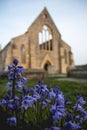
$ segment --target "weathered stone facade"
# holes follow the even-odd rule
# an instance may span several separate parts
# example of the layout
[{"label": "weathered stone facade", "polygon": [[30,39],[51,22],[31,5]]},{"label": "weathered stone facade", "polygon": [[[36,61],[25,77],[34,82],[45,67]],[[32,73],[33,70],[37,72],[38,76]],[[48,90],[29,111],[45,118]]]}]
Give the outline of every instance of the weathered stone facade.
[{"label": "weathered stone facade", "polygon": [[7,45],[0,53],[0,70],[5,70],[9,64],[11,64],[14,58],[16,58],[19,60],[19,64],[23,66],[24,66],[25,69],[44,69],[48,71],[50,73],[66,73],[67,71],[67,67],[74,66],[74,64],[73,55],[71,51],[71,47],[64,42],[61,38],[61,35],[53,21],[51,17],[46,8],[44,8],[42,12],[40,14],[24,34],[14,38],[10,41]]}]

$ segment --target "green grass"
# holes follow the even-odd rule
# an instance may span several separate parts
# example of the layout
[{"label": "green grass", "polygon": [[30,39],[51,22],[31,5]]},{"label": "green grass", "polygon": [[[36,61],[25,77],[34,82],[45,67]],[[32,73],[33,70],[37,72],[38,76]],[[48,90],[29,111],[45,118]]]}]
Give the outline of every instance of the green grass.
[{"label": "green grass", "polygon": [[[72,82],[70,81],[59,81],[55,78],[57,77],[48,77],[44,79],[43,82],[48,86],[54,87],[59,86],[61,91],[63,92],[65,97],[69,99],[72,103],[69,107],[70,112],[72,107],[76,102],[77,96],[78,94],[82,94],[83,97],[86,101],[87,103],[87,83]],[[7,89],[6,88],[6,83],[9,82],[8,80],[4,79],[0,79],[0,99],[2,98],[4,94],[6,94]],[[28,80],[28,82],[26,84],[27,87],[34,87],[37,83],[38,85],[38,80]],[[29,109],[29,113],[27,113],[27,119],[31,119],[29,118],[33,119],[31,120],[36,119],[34,114],[36,113],[33,113],[33,109]],[[43,129],[44,127],[44,123],[46,124],[46,122],[44,122],[43,125],[43,127],[42,124],[40,129],[38,126],[38,129],[41,130],[41,128]],[[85,130],[87,129],[86,124],[84,124],[84,130]],[[33,128],[34,126],[32,128],[32,130],[37,129],[35,128],[37,127]],[[37,122],[34,122],[34,124],[33,125],[36,125]]]},{"label": "green grass", "polygon": [[[60,81],[56,80],[56,78],[55,77],[51,78],[53,77],[49,77],[43,80],[43,82],[48,86],[54,87],[59,86],[62,92],[64,93],[65,97],[69,98],[71,101],[75,102],[76,99],[78,94],[82,94],[86,101],[87,101],[87,83],[80,83],[68,81]],[[1,80],[0,78],[0,99],[6,92],[6,83],[9,81],[7,80],[1,79],[3,80]],[[28,82],[26,84],[27,87],[34,87],[37,83],[38,85],[38,80],[28,80]]]},{"label": "green grass", "polygon": [[5,79],[0,79],[0,100],[2,98],[5,93],[6,95],[7,89],[6,91],[6,86],[7,80]]},{"label": "green grass", "polygon": [[65,97],[69,98],[71,101],[75,102],[78,94],[82,94],[82,95],[85,99],[87,102],[87,83],[80,83],[69,81],[59,81],[53,78],[54,79],[51,78],[47,78],[49,79],[45,79],[44,82],[48,85],[46,86],[50,86],[54,87],[59,86],[63,93],[64,93]]}]

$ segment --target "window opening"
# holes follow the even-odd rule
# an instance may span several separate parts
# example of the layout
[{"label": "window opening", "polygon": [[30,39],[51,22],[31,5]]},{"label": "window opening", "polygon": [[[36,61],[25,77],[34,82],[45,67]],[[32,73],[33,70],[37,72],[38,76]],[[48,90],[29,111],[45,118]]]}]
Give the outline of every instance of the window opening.
[{"label": "window opening", "polygon": [[21,47],[21,62],[24,63],[25,63],[25,48],[23,44]]},{"label": "window opening", "polygon": [[51,29],[46,25],[44,25],[41,32],[39,32],[39,42],[40,50],[53,50],[53,46],[52,39],[53,39]]},{"label": "window opening", "polygon": [[67,52],[68,51],[64,50],[65,62],[67,65]]}]

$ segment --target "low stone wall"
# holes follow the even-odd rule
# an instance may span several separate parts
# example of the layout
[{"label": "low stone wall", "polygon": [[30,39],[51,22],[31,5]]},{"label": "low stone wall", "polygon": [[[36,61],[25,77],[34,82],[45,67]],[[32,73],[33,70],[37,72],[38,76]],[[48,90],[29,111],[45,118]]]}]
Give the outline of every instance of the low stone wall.
[{"label": "low stone wall", "polygon": [[87,78],[87,70],[74,69],[69,69],[67,73],[68,78],[69,77],[82,78]]},{"label": "low stone wall", "polygon": [[0,71],[0,79],[8,79],[8,72],[6,71]]},{"label": "low stone wall", "polygon": [[47,72],[42,69],[30,69],[28,70],[24,70],[24,74],[23,72],[24,77],[27,77],[29,80],[34,79],[44,79],[46,77],[47,73]]},{"label": "low stone wall", "polygon": [[[34,79],[43,79],[47,76],[47,72],[42,69],[31,69],[27,70],[24,70],[23,75],[23,77],[25,77],[29,79],[29,80]],[[8,79],[8,75],[7,77],[8,73],[7,71],[2,71],[4,72],[0,72],[0,78],[3,79]]]}]

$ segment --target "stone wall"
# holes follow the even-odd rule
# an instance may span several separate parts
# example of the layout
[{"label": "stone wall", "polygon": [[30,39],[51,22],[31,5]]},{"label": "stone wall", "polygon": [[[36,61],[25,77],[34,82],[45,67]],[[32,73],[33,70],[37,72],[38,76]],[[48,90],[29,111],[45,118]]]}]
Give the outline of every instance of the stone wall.
[{"label": "stone wall", "polygon": [[[36,19],[31,25],[25,33],[21,35],[11,39],[11,40],[7,46],[0,52],[0,70],[6,70],[8,65],[12,64],[12,62],[14,58],[18,59],[19,63],[19,65],[23,66],[26,69],[38,69],[38,71],[42,69],[44,69],[48,71],[50,73],[66,73],[67,67],[72,66],[70,65],[74,66],[74,62],[69,62],[73,60],[73,56],[71,52],[71,47],[62,40],[61,35],[55,24],[46,8],[44,8],[44,9]],[[39,43],[39,33],[43,34],[42,35],[41,39],[42,39],[42,43]],[[41,45],[45,45],[45,48],[40,48]],[[48,66],[50,67],[47,69],[45,69],[47,65]],[[48,41],[44,41],[43,39],[47,40]],[[46,31],[45,32],[45,33],[42,32]],[[42,29],[44,28],[45,30]],[[49,48],[51,49],[46,49]],[[45,29],[44,27],[45,25]],[[47,31],[46,29],[47,27]],[[45,35],[46,33],[47,35]],[[44,36],[48,36],[46,37]],[[50,37],[51,35],[51,39]],[[23,60],[24,58],[24,62]],[[48,37],[48,40],[47,39]]]},{"label": "stone wall", "polygon": [[46,78],[47,72],[42,69],[37,70],[39,69],[28,69],[30,70],[25,70],[23,75],[25,75],[23,76],[29,79],[29,80],[36,79],[42,79]]},{"label": "stone wall", "polygon": [[[47,74],[47,72],[42,69],[37,70],[39,69],[30,69],[28,70],[24,70],[23,77],[25,77],[29,79],[29,80],[36,79],[37,79],[37,80],[46,78]],[[8,72],[7,71],[3,71],[1,72],[0,73],[0,78],[3,79],[8,79]]]},{"label": "stone wall", "polygon": [[87,70],[77,69],[69,69],[67,73],[68,78],[69,77],[78,78],[87,78]]},{"label": "stone wall", "polygon": [[66,43],[62,40],[61,41],[61,50],[60,48],[61,56],[61,73],[62,73],[66,74],[67,72],[67,68],[73,66],[74,66],[74,64],[73,55],[71,51],[71,47]]}]

